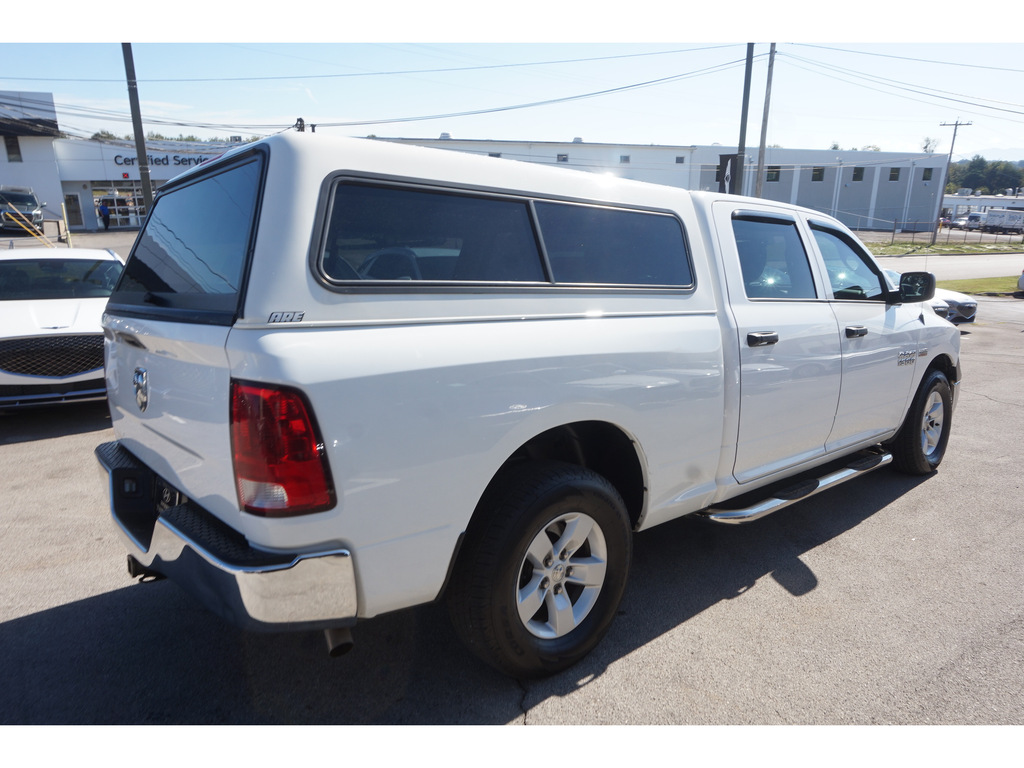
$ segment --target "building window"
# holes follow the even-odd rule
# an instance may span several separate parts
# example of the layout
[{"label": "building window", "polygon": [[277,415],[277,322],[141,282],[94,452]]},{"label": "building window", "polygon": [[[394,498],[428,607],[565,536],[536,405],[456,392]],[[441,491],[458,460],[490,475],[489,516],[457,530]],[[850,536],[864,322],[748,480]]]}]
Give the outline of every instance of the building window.
[{"label": "building window", "polygon": [[781,166],[768,166],[766,172],[766,182],[780,182]]},{"label": "building window", "polygon": [[686,159],[685,156],[676,156],[675,161],[676,164],[684,164]]},{"label": "building window", "polygon": [[556,160],[560,163],[568,163],[569,159],[568,154],[558,154]]},{"label": "building window", "polygon": [[17,136],[4,136],[8,160],[10,162],[22,162],[22,157]]},{"label": "building window", "polygon": [[864,167],[854,167],[853,172],[852,180],[855,182],[863,181],[864,177]]},{"label": "building window", "polygon": [[628,155],[620,155],[619,160],[620,164],[625,164],[630,163],[630,156]]},{"label": "building window", "polygon": [[900,173],[901,168],[894,167],[890,168],[889,177],[889,182],[895,182],[899,181]]},{"label": "building window", "polygon": [[924,168],[923,171],[923,181],[931,181],[933,174],[933,168]]},{"label": "building window", "polygon": [[812,167],[811,182],[822,182],[824,179],[824,167]]}]

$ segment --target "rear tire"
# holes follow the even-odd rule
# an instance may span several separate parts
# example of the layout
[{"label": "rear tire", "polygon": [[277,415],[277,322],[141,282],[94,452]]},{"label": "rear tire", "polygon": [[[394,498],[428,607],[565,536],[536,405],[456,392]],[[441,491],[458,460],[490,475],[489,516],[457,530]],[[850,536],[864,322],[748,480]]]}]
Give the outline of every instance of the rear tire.
[{"label": "rear tire", "polygon": [[891,444],[895,467],[908,474],[925,475],[937,469],[944,455],[950,432],[952,409],[951,389],[947,378],[940,370],[933,370],[926,375],[915,396],[902,428]]},{"label": "rear tire", "polygon": [[480,503],[468,529],[446,596],[454,629],[466,645],[485,662],[511,677],[525,678],[558,673],[579,661],[596,646],[611,624],[624,591],[632,554],[632,532],[624,503],[614,487],[603,477],[580,466],[551,462],[535,462],[508,470],[492,484]]}]

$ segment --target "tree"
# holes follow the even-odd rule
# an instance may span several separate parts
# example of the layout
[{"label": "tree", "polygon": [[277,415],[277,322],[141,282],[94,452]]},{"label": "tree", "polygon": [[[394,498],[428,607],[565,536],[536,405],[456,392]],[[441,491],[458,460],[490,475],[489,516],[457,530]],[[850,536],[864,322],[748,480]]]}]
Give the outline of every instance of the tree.
[{"label": "tree", "polygon": [[922,144],[922,149],[924,152],[929,154],[934,153],[936,147],[938,143],[938,140],[930,137],[924,137]]},{"label": "tree", "polygon": [[987,161],[977,154],[969,161],[965,160],[952,164],[950,168],[946,192],[951,194],[962,188],[967,188],[982,194],[1002,194],[1007,189],[1015,189],[1024,185],[1024,166],[1020,162],[1000,161]]},{"label": "tree", "polygon": [[963,186],[969,188],[981,191],[983,195],[988,193],[987,180],[987,168],[988,164],[983,157],[979,155],[975,155],[968,163],[963,178]]},{"label": "tree", "polygon": [[1015,189],[1022,185],[1022,176],[1021,169],[1011,162],[1007,161],[997,161],[991,163],[987,171],[987,185],[991,191],[998,194],[1007,189]]}]

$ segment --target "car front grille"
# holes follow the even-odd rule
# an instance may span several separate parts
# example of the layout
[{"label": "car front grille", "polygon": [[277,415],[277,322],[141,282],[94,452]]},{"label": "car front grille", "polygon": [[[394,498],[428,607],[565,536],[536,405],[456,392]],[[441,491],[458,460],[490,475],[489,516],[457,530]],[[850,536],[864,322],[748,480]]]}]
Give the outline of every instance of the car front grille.
[{"label": "car front grille", "polygon": [[0,340],[0,370],[14,374],[47,377],[65,377],[103,368],[103,334],[69,336],[47,336]]},{"label": "car front grille", "polygon": [[970,304],[962,303],[956,308],[959,315],[968,320],[972,319],[975,315],[977,308],[976,304]]}]

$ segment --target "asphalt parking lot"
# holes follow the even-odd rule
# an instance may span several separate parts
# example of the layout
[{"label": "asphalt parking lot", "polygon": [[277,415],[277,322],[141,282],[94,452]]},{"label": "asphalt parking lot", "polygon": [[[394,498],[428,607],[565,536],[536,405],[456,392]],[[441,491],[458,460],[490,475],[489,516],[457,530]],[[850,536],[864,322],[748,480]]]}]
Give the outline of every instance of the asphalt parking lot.
[{"label": "asphalt parking lot", "polygon": [[885,469],[744,527],[726,527],[685,518],[636,536],[634,566],[619,616],[603,644],[577,667],[550,679],[519,684],[477,663],[457,642],[440,605],[380,616],[355,628],[355,650],[340,659],[328,659],[321,634],[263,635],[241,633],[206,612],[170,582],[134,583],[126,574],[123,549],[111,521],[92,449],[113,437],[104,403],[0,414],[0,649],[0,723],[7,724],[801,724],[1024,724],[1024,521],[1021,517],[1020,435],[1024,433],[1024,392],[1019,385],[1024,356],[1024,300],[982,298],[977,323],[962,328],[964,379],[946,460],[936,475],[913,479]]}]

